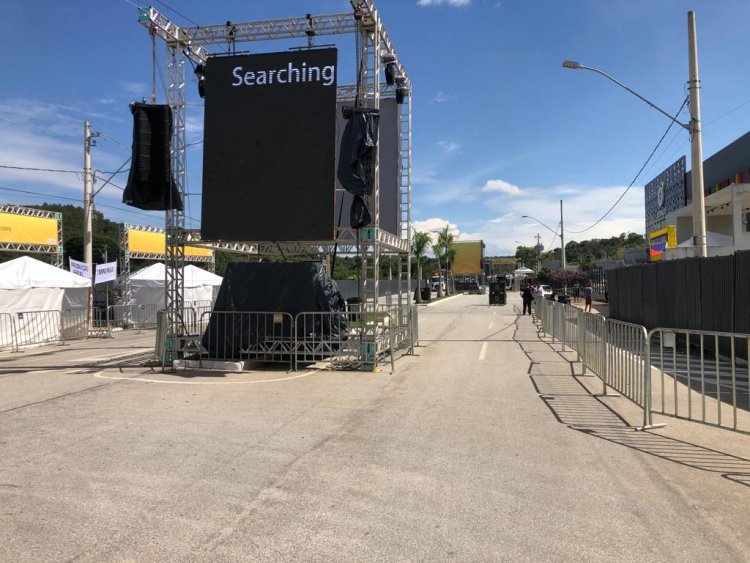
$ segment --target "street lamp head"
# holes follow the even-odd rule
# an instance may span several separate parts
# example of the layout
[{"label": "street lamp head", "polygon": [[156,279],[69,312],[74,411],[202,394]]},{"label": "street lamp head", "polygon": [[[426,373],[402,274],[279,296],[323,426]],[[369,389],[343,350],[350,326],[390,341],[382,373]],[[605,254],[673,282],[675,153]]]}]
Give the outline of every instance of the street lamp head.
[{"label": "street lamp head", "polygon": [[580,69],[581,67],[580,63],[576,61],[569,60],[565,60],[562,64],[563,68],[574,69]]},{"label": "street lamp head", "polygon": [[527,215],[522,215],[522,218],[531,218]]}]

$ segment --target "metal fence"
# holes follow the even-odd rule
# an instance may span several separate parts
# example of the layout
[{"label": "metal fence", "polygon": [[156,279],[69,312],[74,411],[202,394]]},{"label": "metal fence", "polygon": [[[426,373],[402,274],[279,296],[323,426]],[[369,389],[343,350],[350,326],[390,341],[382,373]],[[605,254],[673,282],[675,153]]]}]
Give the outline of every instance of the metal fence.
[{"label": "metal fence", "polygon": [[543,331],[551,335],[553,342],[559,341],[564,351],[567,346],[576,351],[584,373],[590,371],[602,380],[604,393],[610,388],[625,396],[643,410],[643,427],[653,426],[653,412],[711,424],[735,430],[750,432],[750,370],[746,358],[750,353],[750,335],[715,332],[658,328],[648,332],[643,326],[602,317],[577,308],[543,299],[536,299],[534,310]]},{"label": "metal fence", "polygon": [[303,312],[295,315],[279,312],[204,311],[200,316],[192,336],[184,337],[180,350],[188,360],[254,361],[288,363],[291,370],[301,365],[324,361],[333,367],[366,369],[367,364],[389,359],[393,369],[395,357],[412,352],[416,342],[416,307],[394,305],[391,299],[390,304],[379,306],[376,311],[362,311],[357,304],[350,310],[338,312]]},{"label": "metal fence", "polygon": [[0,350],[8,350],[17,351],[18,349],[13,315],[8,313],[0,313]]},{"label": "metal fence", "polygon": [[750,370],[746,359],[750,354],[750,335],[716,332],[655,328],[648,333],[646,353],[648,365],[653,366],[654,380],[650,390],[654,400],[652,406],[654,412],[750,433]]}]

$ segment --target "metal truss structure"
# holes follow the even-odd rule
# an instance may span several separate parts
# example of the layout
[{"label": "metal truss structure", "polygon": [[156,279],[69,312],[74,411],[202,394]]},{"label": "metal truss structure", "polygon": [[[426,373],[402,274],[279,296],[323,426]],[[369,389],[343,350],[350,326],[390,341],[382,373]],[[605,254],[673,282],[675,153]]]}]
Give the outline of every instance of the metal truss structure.
[{"label": "metal truss structure", "polygon": [[[221,52],[235,52],[237,43],[297,39],[306,39],[308,46],[313,47],[315,37],[350,34],[355,36],[355,45],[357,85],[338,87],[338,100],[357,100],[361,108],[380,109],[380,98],[396,95],[396,88],[381,82],[384,56],[397,67],[398,84],[406,94],[401,105],[400,170],[401,205],[400,234],[393,235],[380,229],[380,174],[379,153],[375,158],[372,172],[374,192],[365,200],[373,218],[372,225],[358,231],[345,228],[337,229],[336,240],[315,242],[283,241],[269,243],[250,241],[220,244],[238,244],[259,254],[316,255],[326,259],[331,252],[356,254],[361,260],[360,294],[364,311],[377,311],[380,257],[382,253],[400,256],[401,262],[399,279],[404,282],[410,303],[411,270],[410,253],[411,220],[410,213],[411,194],[411,83],[372,0],[352,0],[352,12],[271,20],[188,27],[177,26],[153,7],[139,8],[139,23],[166,42],[167,50],[167,102],[172,106],[174,129],[172,144],[172,161],[178,189],[182,197],[186,195],[185,144],[185,120],[186,98],[185,63],[187,58],[196,63],[204,63],[214,53],[211,49],[221,45]],[[166,257],[168,275],[166,293],[168,328],[165,364],[170,365],[177,355],[177,338],[184,333],[185,324],[181,316],[184,288],[185,243],[191,235],[185,230],[185,212],[174,210],[166,213],[167,250]],[[365,335],[361,344],[363,370],[376,369],[375,334]]]},{"label": "metal truss structure", "polygon": [[0,204],[0,213],[14,214],[24,216],[48,219],[55,219],[57,222],[57,245],[49,245],[26,243],[4,242],[0,242],[0,251],[21,252],[52,255],[53,261],[53,265],[59,268],[64,268],[63,252],[63,217],[61,213],[4,204]]}]

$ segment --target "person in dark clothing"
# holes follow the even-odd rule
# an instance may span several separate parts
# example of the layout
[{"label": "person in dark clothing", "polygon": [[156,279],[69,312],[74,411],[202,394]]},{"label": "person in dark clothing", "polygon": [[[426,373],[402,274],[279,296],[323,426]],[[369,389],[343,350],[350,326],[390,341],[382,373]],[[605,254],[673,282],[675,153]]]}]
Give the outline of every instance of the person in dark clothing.
[{"label": "person in dark clothing", "polygon": [[534,299],[532,290],[530,284],[526,283],[521,287],[521,296],[523,304],[523,315],[527,314],[531,315],[531,305]]}]

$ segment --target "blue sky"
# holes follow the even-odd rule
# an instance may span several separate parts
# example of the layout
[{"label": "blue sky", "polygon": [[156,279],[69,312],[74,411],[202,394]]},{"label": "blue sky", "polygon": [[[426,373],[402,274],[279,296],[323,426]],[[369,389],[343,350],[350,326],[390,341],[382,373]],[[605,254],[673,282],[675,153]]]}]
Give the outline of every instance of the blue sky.
[{"label": "blue sky", "polygon": [[[530,214],[555,229],[559,220],[559,200],[564,199],[566,240],[581,240],[644,231],[643,185],[681,155],[690,153],[688,134],[675,126],[641,176],[608,217],[587,231],[624,192],[666,129],[670,121],[632,95],[592,72],[564,70],[560,63],[567,58],[604,70],[672,114],[684,100],[688,74],[687,11],[696,10],[706,158],[750,129],[750,73],[747,69],[750,2],[737,0],[382,0],[375,2],[413,83],[413,222],[424,231],[450,224],[461,239],[484,239],[488,254],[513,254],[519,241],[531,246],[538,231],[546,248],[553,242],[552,232],[520,216]],[[136,0],[77,0],[30,2],[0,0],[3,79],[0,88],[0,165],[71,170],[82,169],[82,121],[89,120],[102,135],[92,153],[94,169],[114,171],[130,156],[131,123],[128,102],[151,96],[151,46],[147,31],[137,23]],[[179,25],[249,21],[349,11],[349,3],[341,0],[270,0],[206,2],[173,0],[153,5]],[[0,168],[0,202],[31,204],[43,201],[81,202],[82,182],[80,175]],[[113,220],[160,225],[164,216],[122,206],[119,189],[107,186],[97,198],[97,208]],[[188,142],[202,139],[202,102],[193,86],[189,87]],[[190,194],[201,193],[201,146],[195,145],[188,154]],[[200,196],[189,197],[189,226],[199,227]],[[352,36],[324,39],[338,42],[345,66],[353,48]],[[339,70],[339,83],[354,83],[353,74],[344,66]],[[282,50],[286,45],[268,43],[252,46],[259,51]],[[164,101],[162,79],[158,77],[159,101]],[[159,43],[158,55],[163,64],[165,51]],[[127,177],[121,174],[115,181],[121,187]],[[46,194],[39,197],[11,189]],[[685,109],[679,119],[689,120]]]}]

